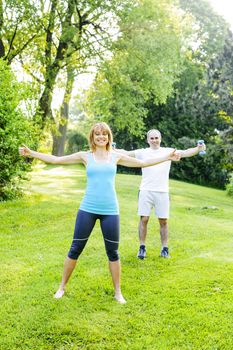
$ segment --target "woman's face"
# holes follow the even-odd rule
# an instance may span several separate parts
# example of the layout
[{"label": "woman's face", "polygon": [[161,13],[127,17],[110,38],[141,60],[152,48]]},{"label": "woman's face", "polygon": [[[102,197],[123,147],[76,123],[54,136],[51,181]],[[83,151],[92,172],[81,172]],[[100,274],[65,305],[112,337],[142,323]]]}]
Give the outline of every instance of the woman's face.
[{"label": "woman's face", "polygon": [[94,131],[94,141],[95,145],[99,147],[104,147],[105,149],[109,141],[108,133],[107,130],[96,128]]}]

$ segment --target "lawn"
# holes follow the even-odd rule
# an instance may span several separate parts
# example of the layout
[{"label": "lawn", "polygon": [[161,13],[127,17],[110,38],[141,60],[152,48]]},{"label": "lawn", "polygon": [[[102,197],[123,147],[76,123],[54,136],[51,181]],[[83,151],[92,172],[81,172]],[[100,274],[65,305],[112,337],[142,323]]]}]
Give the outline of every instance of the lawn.
[{"label": "lawn", "polygon": [[30,181],[24,184],[26,194],[23,199],[0,204],[0,218],[1,222],[0,239],[1,245],[0,300],[1,304],[0,329],[0,350],[11,350],[52,350],[85,349],[102,350],[107,349],[158,350],[229,350],[233,349],[233,220],[232,199],[222,191],[170,180],[171,196],[171,217],[169,221],[171,259],[159,258],[160,244],[157,220],[151,215],[147,243],[147,259],[137,260],[138,240],[137,194],[140,176],[117,174],[117,189],[121,214],[121,240],[120,251],[122,266],[122,290],[127,302],[126,306],[116,303],[113,298],[113,291],[102,236],[97,225],[70,281],[65,296],[58,301],[52,297],[60,282],[64,259],[71,243],[76,213],[83,195],[86,181],[84,168],[80,166],[52,166],[40,165],[34,169]]}]

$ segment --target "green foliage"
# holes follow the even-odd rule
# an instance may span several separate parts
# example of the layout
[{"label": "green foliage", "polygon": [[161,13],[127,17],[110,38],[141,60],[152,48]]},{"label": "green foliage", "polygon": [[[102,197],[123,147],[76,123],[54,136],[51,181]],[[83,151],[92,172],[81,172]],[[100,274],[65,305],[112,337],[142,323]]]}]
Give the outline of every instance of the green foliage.
[{"label": "green foliage", "polygon": [[76,212],[82,197],[85,186],[85,171],[81,165],[72,166],[44,166],[40,169],[36,168],[32,175],[32,181],[24,185],[30,192],[26,198],[6,203],[0,203],[1,287],[0,302],[1,306],[0,321],[0,349],[5,350],[185,350],[233,350],[233,314],[232,235],[232,199],[226,196],[225,192],[171,180],[171,217],[169,221],[170,233],[169,245],[172,259],[163,259],[159,258],[160,244],[159,226],[153,215],[149,221],[147,241],[147,258],[143,261],[137,259],[138,239],[137,193],[140,180],[140,176],[117,175],[116,181],[121,213],[121,231],[120,252],[122,267],[122,291],[127,301],[127,305],[118,305],[113,299],[113,289],[102,237],[98,221],[67,287],[65,296],[60,300],[56,300],[52,297],[60,282],[64,259],[71,243]]},{"label": "green foliage", "polygon": [[67,134],[67,139],[66,154],[69,154],[74,153],[79,151],[83,151],[89,149],[88,141],[86,137],[81,133],[74,130],[69,130]]},{"label": "green foliage", "polygon": [[[182,159],[182,161],[178,163],[173,163],[171,170],[171,177],[179,180],[184,181],[195,183],[212,187],[216,187],[224,189],[226,184],[229,180],[229,173],[227,170],[227,166],[223,144],[214,140],[210,143],[207,143],[207,151],[206,155],[202,156],[198,155],[194,157]],[[177,140],[176,145],[177,149],[184,149],[194,147],[197,141],[193,139],[189,139],[186,137]],[[215,141],[217,143],[213,143]]]},{"label": "green foliage", "polygon": [[[109,51],[118,29],[118,22],[135,4],[135,0],[88,0],[82,1],[66,0],[41,1],[27,0],[6,0],[0,2],[0,56],[10,64],[17,60],[17,68],[20,63],[22,68],[32,79],[36,97],[34,101],[34,122],[38,124],[41,129],[49,128],[52,132],[56,129],[54,140],[55,146],[52,151],[57,154],[61,154],[63,150],[66,128],[62,128],[60,121],[63,116],[61,111],[68,107],[65,99],[62,107],[57,114],[53,109],[52,102],[53,93],[57,94],[55,87],[64,88],[66,81],[66,71],[72,71],[76,75],[85,72],[89,66],[97,65]],[[56,137],[61,134],[60,138]]]},{"label": "green foliage", "polygon": [[160,1],[148,0],[142,2],[132,10],[126,18],[122,21],[120,26],[122,33],[115,46],[115,51],[112,59],[106,62],[100,70],[93,86],[89,93],[87,101],[88,109],[97,119],[104,119],[116,128],[123,129],[128,129],[131,134],[141,136],[144,128],[144,122],[148,112],[146,106],[146,102],[152,97],[155,104],[164,103],[173,90],[173,84],[178,78],[182,70],[182,64],[183,60],[181,48],[183,44],[183,38],[182,27],[180,23],[182,19],[174,8],[172,1]]},{"label": "green foliage", "polygon": [[[39,9],[33,0],[6,0],[0,2],[0,14],[1,19],[0,24],[0,42],[2,43],[2,47],[0,51],[0,57],[4,58],[7,62],[11,64],[15,58],[19,56],[22,59],[24,52],[30,52],[30,49],[33,50],[33,46],[35,46],[35,41],[37,41],[40,35],[42,30],[41,23],[39,16]],[[2,17],[1,15],[2,10]]]},{"label": "green foliage", "polygon": [[26,119],[19,108],[20,100],[24,97],[25,91],[22,85],[17,82],[6,63],[0,60],[0,141],[0,201],[14,198],[20,194],[19,185],[20,179],[25,178],[25,172],[29,170],[31,166],[18,154],[18,148],[21,144],[26,142],[30,145],[32,145],[35,138],[35,131],[30,121]]},{"label": "green foliage", "polygon": [[220,122],[218,129],[222,131],[220,135],[222,139],[222,143],[224,144],[225,151],[228,162],[228,170],[231,171],[233,170],[233,101],[233,33],[229,30],[225,40],[223,49],[217,57],[211,61],[209,66],[208,73],[206,80],[206,84],[208,91],[208,93],[211,97],[213,102],[211,103],[214,105],[218,115]]},{"label": "green foliage", "polygon": [[[208,145],[207,154],[203,163],[206,167],[200,171],[198,183],[208,183],[215,186],[223,188],[228,183],[230,175],[233,169],[233,165],[232,161],[233,157],[232,145],[233,139],[232,127],[233,123],[233,102],[232,98],[233,86],[233,46],[232,33],[229,31],[226,36],[222,50],[213,58],[209,61],[206,71],[203,75],[202,82],[196,85],[190,96],[190,91],[186,97],[180,86],[179,100],[177,96],[171,102],[169,113],[172,117],[168,119],[166,114],[166,119],[160,124],[170,125],[179,124],[184,135],[193,138],[191,134],[197,138],[204,138]],[[181,138],[174,128],[172,134],[174,145],[174,137]],[[195,165],[193,162],[193,177],[194,181],[196,172]],[[167,105],[165,110],[169,110]],[[191,114],[192,118],[188,118]],[[186,172],[189,172],[187,167]]]},{"label": "green foliage", "polygon": [[231,176],[229,184],[226,186],[227,194],[232,197],[233,197],[233,176]]},{"label": "green foliage", "polygon": [[[196,51],[192,54],[188,51],[184,64],[184,68],[179,81],[175,83],[173,96],[169,97],[165,104],[156,104],[152,97],[145,106],[149,111],[144,122],[147,130],[153,128],[159,129],[163,134],[163,146],[171,146],[181,149],[195,146],[198,139],[203,138],[207,145],[207,155],[203,158],[197,157],[184,160],[178,164],[173,165],[171,172],[172,177],[201,184],[223,188],[229,182],[229,176],[232,171],[232,138],[233,134],[232,121],[233,110],[232,103],[233,51],[232,34],[226,31],[226,27],[220,16],[214,15],[215,26],[220,29],[214,34],[211,22],[213,13],[209,11],[209,18],[201,19],[206,10],[202,13],[195,4],[186,2],[194,6],[193,13],[197,21],[203,26],[199,36],[203,36],[201,55]],[[128,149],[138,147],[136,137],[126,136],[127,129],[121,133],[116,133],[116,141],[121,143],[120,147]],[[140,140],[139,147],[145,147],[145,142]],[[225,39],[220,45],[220,37]],[[213,44],[215,44],[215,54],[213,54]],[[208,33],[208,22],[210,28]],[[211,39],[211,44],[207,41]]]},{"label": "green foliage", "polygon": [[[174,19],[174,8],[172,2],[166,1],[155,4],[149,0],[134,9],[122,24],[123,34],[117,45],[118,50],[112,59],[106,64],[98,75],[92,91],[89,96],[90,109],[97,118],[101,119],[105,118],[111,125],[118,147],[129,150],[148,146],[145,141],[145,131],[154,128],[159,129],[163,136],[163,145],[183,149],[195,146],[198,139],[204,138],[207,144],[207,155],[203,158],[197,157],[184,160],[172,167],[171,175],[175,178],[216,187],[224,188],[229,179],[229,175],[232,170],[232,156],[229,155],[232,149],[232,84],[231,80],[233,63],[232,58],[232,36],[227,30],[227,24],[211,7],[205,0],[191,1],[184,0],[180,2],[181,8],[185,10],[185,16]],[[182,26],[182,22],[192,25],[193,30],[189,31],[189,26],[184,30]],[[188,48],[180,45],[185,40]],[[218,131],[228,130],[218,135]],[[225,145],[221,138],[228,141]],[[186,52],[181,56],[180,51]],[[181,22],[179,27],[177,20]],[[195,39],[198,45],[194,45]]]},{"label": "green foliage", "polygon": [[183,10],[187,13],[191,15],[193,19],[193,31],[194,41],[193,46],[196,46],[195,55],[196,60],[207,62],[211,58],[215,57],[217,52],[221,51],[224,44],[225,37],[229,26],[223,17],[216,13],[211,4],[208,0],[179,0],[180,5]]}]

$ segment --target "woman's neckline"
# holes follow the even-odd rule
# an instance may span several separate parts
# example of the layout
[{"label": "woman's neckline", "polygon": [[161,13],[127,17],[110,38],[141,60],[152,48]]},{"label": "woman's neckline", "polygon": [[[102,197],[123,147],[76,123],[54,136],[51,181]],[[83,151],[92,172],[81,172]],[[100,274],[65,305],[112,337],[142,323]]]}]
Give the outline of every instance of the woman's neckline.
[{"label": "woman's neckline", "polygon": [[111,161],[111,157],[112,159],[111,154],[110,152],[107,152],[107,156],[106,160],[102,161],[97,160],[94,152],[92,152],[92,155],[95,162],[100,164],[104,164],[112,162]]}]

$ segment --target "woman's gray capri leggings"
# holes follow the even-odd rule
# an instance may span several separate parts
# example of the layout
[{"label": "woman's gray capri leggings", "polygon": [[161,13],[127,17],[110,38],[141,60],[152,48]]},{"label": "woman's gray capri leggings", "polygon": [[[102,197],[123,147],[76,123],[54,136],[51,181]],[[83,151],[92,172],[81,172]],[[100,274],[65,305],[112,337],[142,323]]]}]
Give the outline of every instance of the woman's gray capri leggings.
[{"label": "woman's gray capri leggings", "polygon": [[68,256],[68,257],[72,259],[77,260],[79,256],[82,252],[95,225],[97,219],[99,219],[102,232],[105,244],[105,248],[109,261],[115,261],[119,260],[118,248],[119,244],[119,215],[107,215],[95,214],[79,210],[77,215],[74,233],[73,239]]}]

